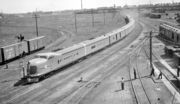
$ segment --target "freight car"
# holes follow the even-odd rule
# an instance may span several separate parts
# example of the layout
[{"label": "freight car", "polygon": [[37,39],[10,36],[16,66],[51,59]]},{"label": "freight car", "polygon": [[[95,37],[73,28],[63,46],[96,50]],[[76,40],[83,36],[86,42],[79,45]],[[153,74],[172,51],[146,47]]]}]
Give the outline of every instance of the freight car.
[{"label": "freight car", "polygon": [[177,27],[170,24],[164,23],[160,25],[159,28],[159,36],[172,42],[175,44],[179,44],[180,42],[180,29]]},{"label": "freight car", "polygon": [[44,75],[69,64],[76,61],[81,58],[105,48],[106,47],[117,42],[126,36],[131,32],[134,27],[134,21],[132,18],[128,17],[129,21],[129,23],[123,27],[114,31],[96,38],[89,40],[84,41],[67,48],[54,52],[40,53],[36,55],[34,59],[28,61],[27,68],[23,70],[24,75],[24,79],[27,79],[28,82],[38,82],[39,80],[39,78],[44,77]]},{"label": "freight car", "polygon": [[45,36],[39,36],[41,37],[32,38],[34,39],[26,40],[21,42],[6,46],[0,48],[0,64],[4,64],[15,59],[19,58],[24,55],[29,54],[33,52],[37,51],[44,48],[45,46],[44,42]]},{"label": "freight car", "polygon": [[161,18],[161,14],[157,13],[150,13],[149,17],[152,18],[158,19]]}]

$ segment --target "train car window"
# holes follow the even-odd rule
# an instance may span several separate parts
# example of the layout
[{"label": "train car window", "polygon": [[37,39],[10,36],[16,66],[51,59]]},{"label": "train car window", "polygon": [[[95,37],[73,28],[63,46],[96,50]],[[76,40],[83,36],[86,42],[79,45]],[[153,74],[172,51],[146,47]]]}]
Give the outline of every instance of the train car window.
[{"label": "train car window", "polygon": [[35,58],[42,58],[47,59],[47,56],[37,55],[36,54]]},{"label": "train car window", "polygon": [[35,74],[37,71],[37,66],[30,66],[29,74]]},{"label": "train car window", "polygon": [[40,56],[40,58],[48,59],[47,58],[46,56]]},{"label": "train car window", "polygon": [[61,60],[60,58],[58,61],[58,65],[61,61]]},{"label": "train car window", "polygon": [[48,60],[53,58],[55,56],[50,56],[48,59]]},{"label": "train car window", "polygon": [[66,57],[63,59],[65,60],[69,58],[73,56],[71,55]]},{"label": "train car window", "polygon": [[91,49],[95,48],[97,46],[93,45],[95,46],[91,46]]}]

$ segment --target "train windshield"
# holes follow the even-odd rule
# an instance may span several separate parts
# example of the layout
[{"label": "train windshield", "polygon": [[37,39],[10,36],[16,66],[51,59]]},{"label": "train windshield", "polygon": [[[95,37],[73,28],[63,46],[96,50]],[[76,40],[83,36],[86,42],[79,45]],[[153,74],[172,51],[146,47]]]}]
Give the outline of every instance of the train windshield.
[{"label": "train windshield", "polygon": [[29,75],[34,74],[37,72],[37,66],[29,66],[28,73]]},{"label": "train windshield", "polygon": [[46,56],[40,55],[36,55],[35,58],[39,58],[48,59],[48,57]]}]

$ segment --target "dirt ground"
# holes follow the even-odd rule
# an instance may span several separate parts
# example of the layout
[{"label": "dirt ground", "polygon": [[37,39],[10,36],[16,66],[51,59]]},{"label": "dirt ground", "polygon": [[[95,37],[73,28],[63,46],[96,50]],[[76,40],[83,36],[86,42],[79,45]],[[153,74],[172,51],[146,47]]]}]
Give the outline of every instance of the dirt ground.
[{"label": "dirt ground", "polygon": [[[69,11],[65,12],[60,12],[49,14],[38,14],[38,22],[39,36],[44,34],[47,38],[45,42],[47,43],[45,44],[49,44],[53,42],[57,39],[62,37],[63,34],[67,34],[72,35],[78,37],[73,39],[73,43],[75,43],[97,36],[104,34],[116,28],[118,28],[125,24],[123,16],[118,12],[114,14],[115,13],[106,13],[105,16],[105,25],[104,22],[104,15],[102,14],[94,14],[94,28],[92,25],[92,18],[91,14],[79,14],[76,16],[77,20],[77,33],[75,30],[75,21],[74,12],[72,11]],[[3,20],[1,20],[0,33],[0,38],[1,36],[0,42],[0,46],[2,46],[10,44],[17,42],[17,39],[14,37],[20,34],[24,35],[26,40],[27,39],[35,37],[36,37],[35,20],[33,14],[8,14],[10,15],[5,15]]]}]

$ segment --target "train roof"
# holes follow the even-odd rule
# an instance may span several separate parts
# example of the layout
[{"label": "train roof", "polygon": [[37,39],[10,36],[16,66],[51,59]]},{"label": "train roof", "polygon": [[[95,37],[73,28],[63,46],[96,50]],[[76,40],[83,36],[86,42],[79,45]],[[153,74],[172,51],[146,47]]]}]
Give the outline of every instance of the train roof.
[{"label": "train roof", "polygon": [[1,47],[2,48],[6,48],[10,47],[24,43],[24,41],[23,41],[21,42],[20,42],[9,45]]},{"label": "train roof", "polygon": [[177,33],[180,33],[180,29],[172,25],[171,25],[164,23],[159,26],[161,26],[169,30],[171,30]]},{"label": "train roof", "polygon": [[54,52],[47,52],[45,53],[39,53],[35,55],[38,56],[45,56],[50,57],[51,56],[55,56],[60,55]]},{"label": "train roof", "polygon": [[79,43],[78,44],[74,44],[74,45],[63,49],[55,52],[55,53],[61,55],[59,54],[63,54],[69,52],[70,52],[79,48],[85,47],[82,45],[84,44]]},{"label": "train roof", "polygon": [[40,36],[27,40],[30,41],[38,39],[45,37],[46,36]]},{"label": "train roof", "polygon": [[107,35],[104,35],[100,36],[90,40],[87,40],[80,43],[82,44],[86,44],[84,45],[89,44],[99,41],[101,41],[103,39],[108,38],[108,36]]}]

